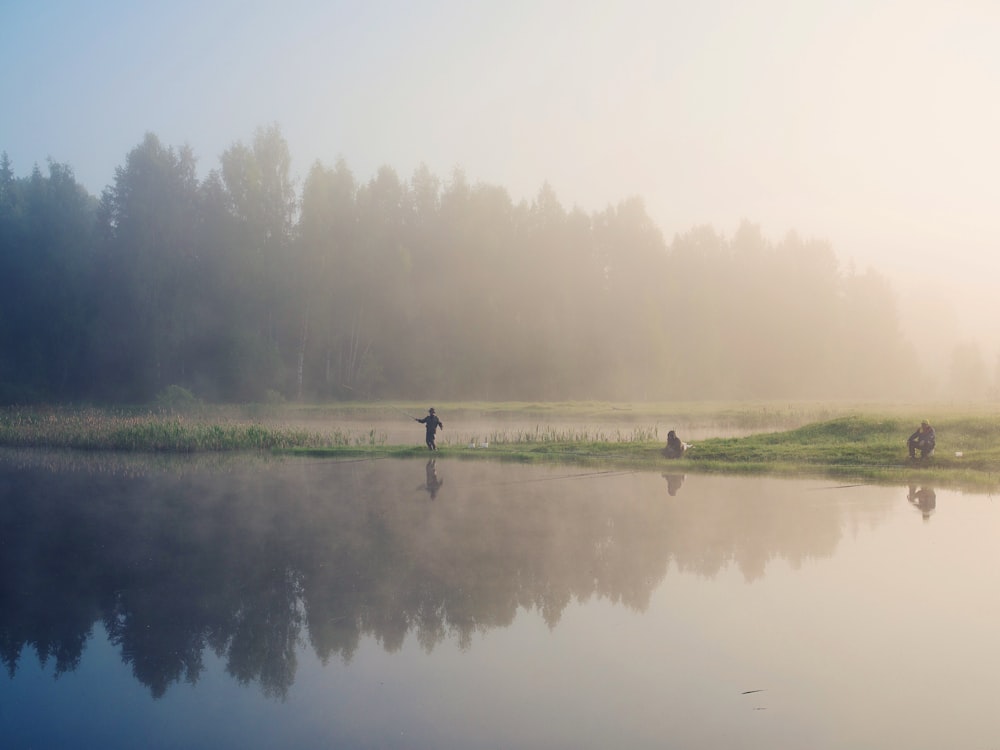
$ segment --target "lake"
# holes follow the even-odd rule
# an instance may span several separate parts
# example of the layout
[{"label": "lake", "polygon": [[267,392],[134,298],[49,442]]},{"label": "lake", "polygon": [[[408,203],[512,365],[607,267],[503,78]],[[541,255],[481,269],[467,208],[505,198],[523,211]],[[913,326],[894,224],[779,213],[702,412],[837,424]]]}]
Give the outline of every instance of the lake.
[{"label": "lake", "polygon": [[659,472],[528,466],[484,460],[338,460],[214,456],[151,459],[116,455],[0,451],[0,655],[0,741],[4,748],[798,748],[1000,748],[1000,644],[995,631],[1000,619],[1000,507],[988,496],[926,487],[844,486],[835,481],[740,478]]}]

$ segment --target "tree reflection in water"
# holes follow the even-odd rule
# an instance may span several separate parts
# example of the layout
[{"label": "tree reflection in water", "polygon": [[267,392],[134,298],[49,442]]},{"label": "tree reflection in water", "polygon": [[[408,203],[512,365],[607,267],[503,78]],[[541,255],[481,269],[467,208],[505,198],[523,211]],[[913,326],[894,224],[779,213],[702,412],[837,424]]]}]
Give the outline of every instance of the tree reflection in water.
[{"label": "tree reflection in water", "polygon": [[537,610],[553,628],[570,602],[599,597],[642,611],[671,566],[708,577],[733,564],[750,580],[762,575],[767,561],[779,555],[794,563],[833,552],[841,533],[840,509],[803,504],[800,485],[757,481],[741,483],[702,476],[666,503],[660,475],[639,473],[604,476],[572,469],[525,467],[483,462],[449,463],[447,489],[438,478],[439,464],[397,460],[340,463],[292,460],[205,468],[179,461],[170,468],[61,460],[50,466],[6,454],[0,458],[0,656],[12,677],[25,648],[34,649],[43,663],[54,662],[56,675],[76,668],[95,624],[100,622],[137,679],[159,698],[174,683],[198,681],[207,648],[224,659],[228,673],[241,683],[256,683],[268,696],[284,697],[296,676],[296,647],[304,638],[324,663],[333,657],[351,660],[363,638],[373,638],[389,653],[398,650],[411,632],[427,652],[448,637],[468,649],[475,633],[510,625],[520,610]]}]

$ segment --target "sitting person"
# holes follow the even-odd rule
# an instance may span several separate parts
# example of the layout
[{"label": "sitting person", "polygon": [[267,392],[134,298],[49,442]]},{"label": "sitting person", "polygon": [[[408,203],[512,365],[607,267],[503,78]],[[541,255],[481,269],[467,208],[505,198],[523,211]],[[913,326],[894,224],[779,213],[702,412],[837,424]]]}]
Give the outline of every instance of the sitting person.
[{"label": "sitting person", "polygon": [[666,447],[661,451],[666,458],[678,458],[683,455],[688,446],[679,439],[674,430],[668,431]]},{"label": "sitting person", "polygon": [[935,446],[935,433],[933,428],[927,420],[923,420],[918,430],[909,437],[907,442],[910,459],[914,459],[916,450],[920,450],[920,458],[923,459],[933,454]]}]

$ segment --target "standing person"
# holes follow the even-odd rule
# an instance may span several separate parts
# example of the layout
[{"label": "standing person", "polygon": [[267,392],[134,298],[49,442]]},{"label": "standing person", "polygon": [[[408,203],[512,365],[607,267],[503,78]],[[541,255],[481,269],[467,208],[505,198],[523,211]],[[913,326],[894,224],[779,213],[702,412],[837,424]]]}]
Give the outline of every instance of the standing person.
[{"label": "standing person", "polygon": [[921,422],[920,427],[909,437],[907,442],[910,459],[915,459],[915,452],[918,448],[921,454],[920,458],[924,459],[933,453],[935,446],[935,432],[933,428],[926,419]]},{"label": "standing person", "polygon": [[443,422],[436,416],[435,409],[431,407],[427,416],[419,419],[415,418],[415,421],[426,425],[426,442],[428,449],[434,451],[436,450],[435,435],[438,428],[444,429]]}]

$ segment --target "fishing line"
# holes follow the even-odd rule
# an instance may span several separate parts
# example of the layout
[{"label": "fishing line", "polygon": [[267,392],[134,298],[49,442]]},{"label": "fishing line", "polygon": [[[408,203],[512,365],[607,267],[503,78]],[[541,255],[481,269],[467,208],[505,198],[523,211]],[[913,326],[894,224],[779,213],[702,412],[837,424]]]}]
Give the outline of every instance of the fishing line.
[{"label": "fishing line", "polygon": [[533,479],[516,480],[492,483],[492,486],[503,486],[516,484],[533,483],[564,480],[602,477],[621,476],[636,473],[636,470],[623,471],[621,470],[605,470],[603,471],[591,472],[576,474],[537,478]]},{"label": "fishing line", "polygon": [[342,458],[320,459],[316,462],[320,462],[328,464],[332,463],[339,464],[347,464],[363,462],[370,462],[390,458],[386,455],[378,455],[380,456],[375,456],[352,458]]},{"label": "fishing line", "polygon": [[391,458],[387,455],[377,455],[361,457],[341,458],[334,456],[327,457],[317,456],[313,454],[297,455],[293,453],[281,454],[281,456],[290,462],[295,461],[295,468],[305,466],[339,464],[347,464],[363,462],[369,462]]},{"label": "fishing line", "polygon": [[[572,457],[588,459],[594,458],[599,459],[627,459],[636,457],[630,454],[621,454],[598,452],[564,451],[551,451],[537,456],[542,459],[552,456]],[[501,456],[510,455],[520,455],[527,451],[514,446],[519,444],[500,444],[494,443],[494,448],[483,449],[484,453]],[[543,443],[522,443],[523,446],[541,445]],[[450,446],[449,442],[444,442],[443,446]],[[464,446],[456,444],[454,447],[462,448]],[[512,447],[498,447],[501,445],[509,445]]]},{"label": "fishing line", "polygon": [[851,484],[835,486],[826,487],[822,487],[808,488],[807,492],[808,491],[812,491],[831,490],[848,488],[863,487],[870,486],[866,483],[859,483],[857,484]]},{"label": "fishing line", "polygon": [[417,420],[417,418],[388,402],[383,399],[377,397],[373,398],[360,393],[354,388],[341,382],[341,387],[345,388],[355,393],[364,398],[384,405],[394,410],[415,421]]},{"label": "fishing line", "polygon": [[411,419],[417,422],[417,418],[412,415],[393,405],[385,402],[381,402],[386,405]]}]

